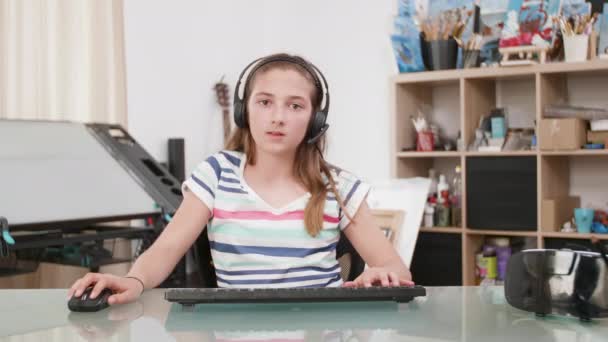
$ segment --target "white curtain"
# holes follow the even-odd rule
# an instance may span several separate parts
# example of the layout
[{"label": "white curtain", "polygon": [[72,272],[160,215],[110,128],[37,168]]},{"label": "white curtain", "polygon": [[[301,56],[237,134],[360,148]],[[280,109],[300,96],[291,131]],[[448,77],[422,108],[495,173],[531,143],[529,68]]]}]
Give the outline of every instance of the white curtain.
[{"label": "white curtain", "polygon": [[0,0],[0,118],[63,120],[83,122],[97,122],[127,124],[126,91],[123,27],[123,0]]}]

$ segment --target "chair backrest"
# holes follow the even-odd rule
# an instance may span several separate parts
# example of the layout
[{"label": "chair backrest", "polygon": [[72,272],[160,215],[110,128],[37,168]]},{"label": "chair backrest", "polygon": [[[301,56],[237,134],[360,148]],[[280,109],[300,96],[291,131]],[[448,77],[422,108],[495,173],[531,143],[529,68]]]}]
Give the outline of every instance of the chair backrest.
[{"label": "chair backrest", "polygon": [[[217,282],[215,270],[211,254],[207,230],[208,229],[204,229],[193,246],[193,253],[195,261],[201,276],[202,287],[209,288],[213,288],[217,287]],[[342,275],[344,281],[353,280],[362,273],[365,267],[365,263],[345,235],[341,232],[340,238],[336,248],[336,256],[342,269]]]}]

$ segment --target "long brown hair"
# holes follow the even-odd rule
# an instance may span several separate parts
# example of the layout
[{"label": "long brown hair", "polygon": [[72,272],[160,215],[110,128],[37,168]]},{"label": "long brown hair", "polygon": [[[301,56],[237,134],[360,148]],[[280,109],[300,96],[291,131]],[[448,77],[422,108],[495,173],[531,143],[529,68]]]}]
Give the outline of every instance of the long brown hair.
[{"label": "long brown hair", "polygon": [[[323,221],[325,202],[329,191],[333,192],[340,207],[344,214],[351,220],[353,219],[345,209],[344,203],[337,190],[331,170],[340,171],[325,161],[322,156],[326,146],[326,139],[324,135],[313,144],[309,144],[304,141],[298,146],[294,163],[294,175],[300,180],[311,195],[306,207],[304,215],[304,222],[307,232],[314,237],[319,233],[323,226]],[[291,62],[279,60],[265,64],[255,71],[246,87],[243,100],[246,106],[257,75],[276,69],[296,71],[308,80],[315,88],[315,92],[311,96],[312,110],[311,117],[319,109],[322,99],[321,91],[316,86],[312,75],[302,67]],[[244,152],[247,157],[247,164],[255,165],[256,155],[255,143],[248,125],[244,128],[236,127],[225,147],[228,150]],[[285,54],[274,54],[267,58],[283,57],[294,59],[307,63],[302,57]],[[324,183],[323,173],[327,179],[329,184]],[[308,129],[310,130],[311,120]]]}]

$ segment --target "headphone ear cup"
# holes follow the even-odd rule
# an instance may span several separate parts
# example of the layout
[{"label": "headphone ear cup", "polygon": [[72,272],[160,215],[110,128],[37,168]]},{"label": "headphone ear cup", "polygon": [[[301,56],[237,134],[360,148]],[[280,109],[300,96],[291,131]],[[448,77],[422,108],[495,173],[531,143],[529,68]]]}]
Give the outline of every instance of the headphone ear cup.
[{"label": "headphone ear cup", "polygon": [[308,137],[311,138],[315,137],[321,132],[325,125],[327,116],[325,112],[321,111],[317,111],[319,112],[315,112],[314,119],[313,117],[312,123]]},{"label": "headphone ear cup", "polygon": [[244,107],[243,102],[239,100],[235,100],[234,103],[234,121],[237,127],[241,128],[245,128],[245,118]]}]

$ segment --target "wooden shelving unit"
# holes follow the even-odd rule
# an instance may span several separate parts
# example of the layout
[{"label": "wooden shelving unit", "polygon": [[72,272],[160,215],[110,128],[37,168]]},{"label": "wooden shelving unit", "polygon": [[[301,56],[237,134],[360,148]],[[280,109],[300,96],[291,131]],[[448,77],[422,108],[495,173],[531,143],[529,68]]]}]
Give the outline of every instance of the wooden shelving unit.
[{"label": "wooden shelving unit", "polygon": [[[543,109],[546,105],[569,101],[569,81],[601,78],[601,83],[608,84],[608,61],[595,60],[579,63],[553,63],[528,66],[466,69],[399,74],[392,79],[391,100],[391,168],[393,177],[427,177],[430,168],[461,165],[463,186],[462,227],[443,227],[421,228],[420,233],[459,234],[462,244],[462,285],[475,285],[475,255],[484,243],[485,237],[519,237],[529,239],[537,249],[543,247],[545,239],[590,239],[592,234],[563,233],[556,227],[552,230],[542,230],[541,200],[569,195],[572,179],[571,164],[583,159],[602,159],[608,170],[608,150],[540,151],[485,152],[453,151],[413,152],[415,145],[415,132],[410,119],[422,107],[432,107],[437,102],[435,89],[446,89],[453,102],[459,104],[450,120],[451,125],[457,124],[462,136],[464,146],[468,146],[474,138],[474,133],[480,118],[488,114],[498,104],[497,93],[503,81],[527,85],[531,89],[526,100],[533,104],[530,121],[538,123],[543,117]],[[471,229],[467,227],[466,178],[466,158],[479,157],[503,157],[535,157],[537,161],[537,228],[531,231],[484,229]],[[601,239],[608,240],[608,235],[594,235]],[[436,123],[444,118],[430,118]],[[604,101],[608,102],[608,95]]]}]

